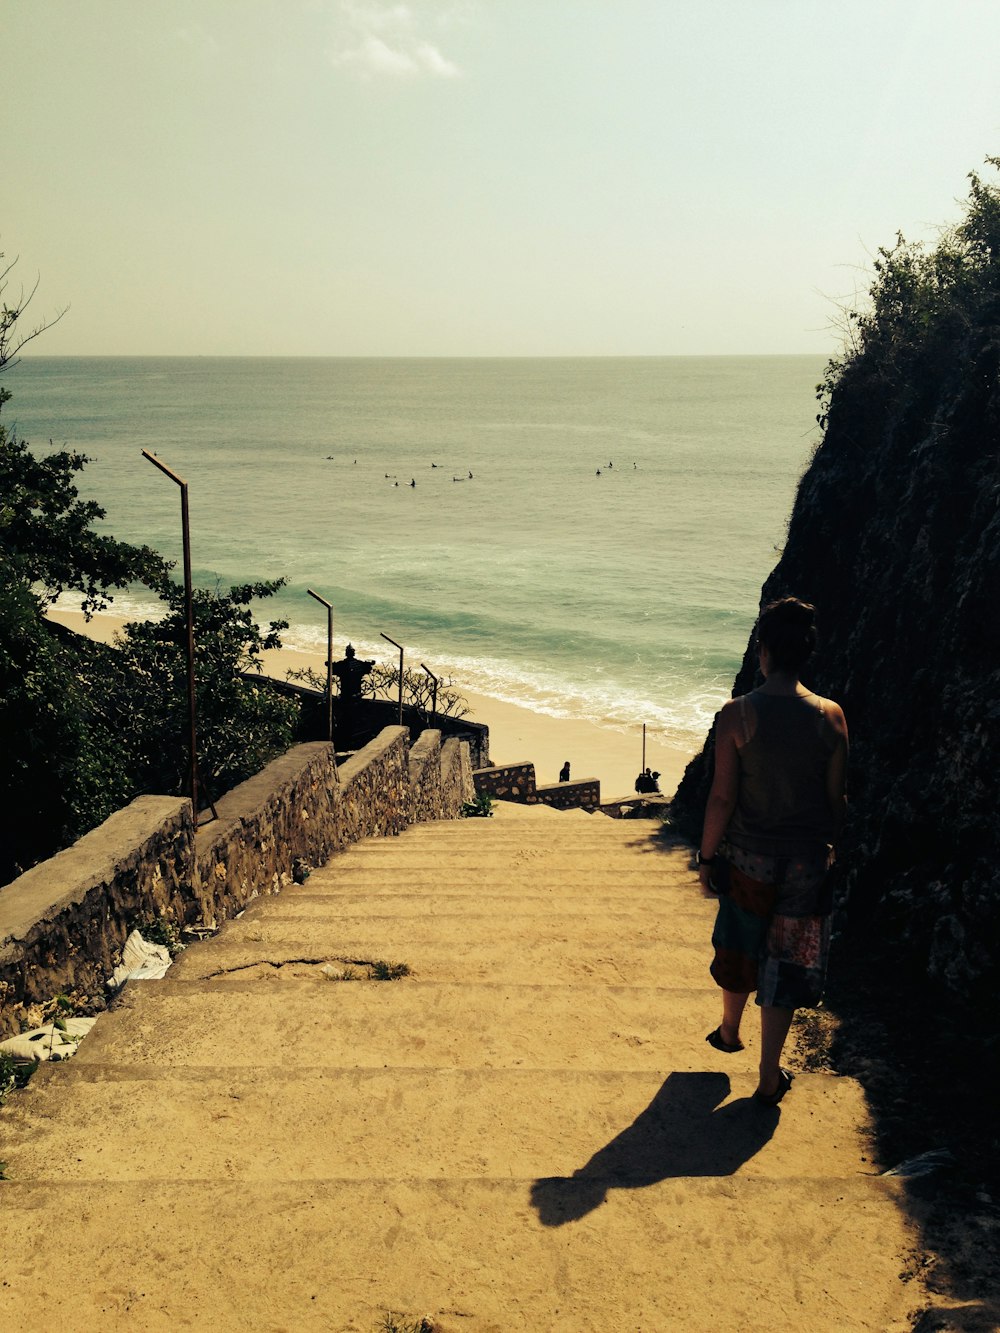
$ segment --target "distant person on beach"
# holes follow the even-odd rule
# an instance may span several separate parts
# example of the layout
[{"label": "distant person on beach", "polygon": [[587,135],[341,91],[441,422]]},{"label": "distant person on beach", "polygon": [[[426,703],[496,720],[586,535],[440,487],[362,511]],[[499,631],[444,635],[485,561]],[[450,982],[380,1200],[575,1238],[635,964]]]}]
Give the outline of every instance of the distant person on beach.
[{"label": "distant person on beach", "polygon": [[559,782],[561,783],[570,781],[570,761],[566,761],[561,768],[559,775]]},{"label": "distant person on beach", "polygon": [[655,782],[650,768],[648,766],[640,773],[635,781],[634,788],[637,793],[642,794],[652,792],[655,788]]},{"label": "distant person on beach", "polygon": [[653,771],[650,775],[652,785],[650,789],[652,793],[660,794],[659,779],[660,775],[659,771]]},{"label": "distant person on beach", "polygon": [[796,1007],[815,1007],[822,997],[829,946],[831,905],[828,871],[846,811],[847,726],[841,706],[808,690],[799,679],[816,643],[815,608],[789,596],[765,607],[756,625],[756,644],[764,683],[749,694],[726,702],[718,717],[714,777],[707,805],[698,861],[702,889],[719,898],[711,973],[723,993],[723,1019],[706,1039],[717,1051],[741,1052],[740,1023],[749,995],[755,991],[761,1015],[761,1045],[756,1102],[775,1107],[790,1088],[793,1076],[779,1062]]}]

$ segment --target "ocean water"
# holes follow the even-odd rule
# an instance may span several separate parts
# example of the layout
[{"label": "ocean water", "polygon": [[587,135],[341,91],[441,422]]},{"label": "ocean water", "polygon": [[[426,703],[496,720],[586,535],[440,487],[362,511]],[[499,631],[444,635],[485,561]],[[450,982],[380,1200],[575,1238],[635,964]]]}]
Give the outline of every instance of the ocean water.
[{"label": "ocean water", "polygon": [[[325,649],[327,613],[305,593],[310,586],[334,604],[335,654],[350,640],[361,655],[396,660],[381,632],[405,645],[408,665],[423,662],[461,687],[560,717],[585,719],[623,730],[645,724],[671,746],[694,749],[729,691],[757,611],[760,586],[777,559],[797,483],[817,441],[814,391],[825,362],[817,357],[428,360],[382,359],[51,358],[28,355],[4,377],[13,395],[3,416],[38,451],[67,446],[92,456],[79,488],[108,511],[104,528],[120,539],[152,544],[181,566],[179,489],[139,454],[146,447],[189,482],[194,578],[204,587],[284,577],[280,596],[259,605],[259,619],[288,619],[288,646]],[[143,614],[151,605],[140,592],[115,598],[114,612]]]}]

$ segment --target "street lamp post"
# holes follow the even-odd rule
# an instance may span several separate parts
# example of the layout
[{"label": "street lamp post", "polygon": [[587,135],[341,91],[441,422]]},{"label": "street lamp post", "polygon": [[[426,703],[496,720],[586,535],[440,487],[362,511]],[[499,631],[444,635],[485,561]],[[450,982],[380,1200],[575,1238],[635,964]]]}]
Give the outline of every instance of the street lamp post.
[{"label": "street lamp post", "polygon": [[327,608],[327,651],[326,700],[327,722],[327,737],[333,749],[333,762],[335,778],[339,781],[339,772],[337,768],[335,748],[333,744],[334,736],[333,732],[332,655],[333,634],[332,625],[332,606],[327,600],[311,589],[307,589],[307,594]]},{"label": "street lamp post", "polygon": [[433,683],[432,690],[432,696],[431,719],[434,720],[436,716],[436,706],[438,691],[438,678],[425,664],[421,663],[421,667],[431,679]]},{"label": "street lamp post", "polygon": [[[142,450],[142,455],[180,487],[186,627],[187,686],[189,722],[190,780],[191,796],[195,826],[199,825],[199,779],[197,753],[196,720],[196,701],[194,655],[194,624],[189,520],[188,483],[147,450]],[[218,819],[218,815],[210,796],[205,796],[214,818]]]},{"label": "street lamp post", "polygon": [[399,681],[398,704],[398,711],[399,725],[402,726],[403,716],[403,671],[404,651],[403,646],[399,644],[384,633],[380,632],[381,636],[395,647],[399,649]]}]

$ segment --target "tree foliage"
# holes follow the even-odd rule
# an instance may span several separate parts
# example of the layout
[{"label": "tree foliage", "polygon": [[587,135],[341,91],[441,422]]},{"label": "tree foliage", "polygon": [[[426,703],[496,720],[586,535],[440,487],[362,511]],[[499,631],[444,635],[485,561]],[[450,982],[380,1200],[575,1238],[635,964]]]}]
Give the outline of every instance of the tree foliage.
[{"label": "tree foliage", "polygon": [[[228,592],[195,590],[193,599],[199,771],[203,782],[214,796],[248,777],[292,743],[299,704],[245,678],[245,673],[261,671],[261,653],[281,646],[280,633],[287,622],[272,620],[266,633],[257,625],[250,607],[252,601],[272,596],[284,583],[280,580],[232,587]],[[115,713],[110,723],[123,734],[130,769],[140,790],[184,792],[188,775],[186,623],[183,589],[171,584],[161,592],[169,610],[162,620],[126,624],[114,662],[115,677],[108,704]]]},{"label": "tree foliage", "polygon": [[[979,352],[994,350],[1000,345],[1000,188],[971,172],[969,194],[960,223],[944,231],[932,248],[897,235],[894,245],[877,250],[867,306],[847,314],[849,334],[844,352],[830,363],[817,392],[821,407],[817,420],[826,429],[839,403],[849,406],[866,394],[894,401],[902,391],[919,402],[940,382],[942,370],[954,364],[956,353],[969,347],[970,333]],[[985,159],[994,170],[1000,168],[998,156]]]},{"label": "tree foliage", "polygon": [[105,818],[133,794],[114,734],[104,727],[90,707],[98,674],[82,653],[51,633],[39,612],[39,603],[22,584],[0,583],[0,734],[3,738],[0,767],[0,883],[6,882],[18,870],[64,846]]},{"label": "tree foliage", "polygon": [[[0,421],[0,884],[82,835],[139,793],[183,794],[187,792],[189,767],[185,607],[183,591],[169,577],[170,564],[152,549],[123,543],[95,528],[105,516],[100,504],[80,499],[75,479],[88,460],[84,454],[58,449],[40,457]],[[219,793],[249,776],[292,742],[298,703],[257,686],[242,673],[260,669],[261,652],[280,645],[281,621],[262,633],[249,607],[254,599],[270,597],[281,583],[255,583],[220,592],[199,590],[194,594],[199,771],[210,792]],[[64,592],[77,593],[85,616],[106,608],[115,591],[139,583],[156,592],[167,606],[163,619],[129,624],[118,644],[108,647],[60,630],[45,619],[44,610]],[[18,351],[46,327],[18,328],[34,289],[0,312],[0,370],[12,363]],[[0,298],[5,295],[10,267],[0,271]],[[0,410],[11,397],[0,386]]]},{"label": "tree foliage", "polygon": [[157,590],[163,586],[169,566],[152,548],[129,545],[94,530],[94,524],[104,519],[105,512],[98,503],[79,498],[74,478],[89,460],[84,454],[62,450],[37,458],[24,441],[0,426],[0,568],[6,581],[33,589],[41,602],[52,603],[65,591],[79,592],[85,615],[107,608],[109,591],[140,583]]},{"label": "tree foliage", "polygon": [[[25,314],[35,295],[39,284],[37,278],[30,291],[20,288],[18,295],[9,302],[7,294],[13,270],[17,263],[17,258],[4,264],[5,254],[0,250],[0,372],[16,363],[18,355],[24,346],[60,320],[66,312],[66,307],[53,317],[31,326],[24,324]],[[9,399],[9,393],[0,388],[0,403]]]},{"label": "tree foliage", "polygon": [[[95,530],[94,525],[104,519],[105,511],[94,501],[80,500],[74,478],[89,460],[85,455],[67,450],[54,451],[38,458],[23,440],[0,423],[0,573],[6,586],[20,585],[44,603],[52,603],[65,590],[81,592],[81,605],[86,615],[106,607],[109,589],[121,589],[136,582],[158,589],[165,581],[170,565],[152,549],[125,544]],[[10,265],[0,270],[0,372],[16,363],[18,352],[56,320],[25,328],[22,321],[37,287],[8,304]],[[0,412],[12,394],[0,384]]]}]

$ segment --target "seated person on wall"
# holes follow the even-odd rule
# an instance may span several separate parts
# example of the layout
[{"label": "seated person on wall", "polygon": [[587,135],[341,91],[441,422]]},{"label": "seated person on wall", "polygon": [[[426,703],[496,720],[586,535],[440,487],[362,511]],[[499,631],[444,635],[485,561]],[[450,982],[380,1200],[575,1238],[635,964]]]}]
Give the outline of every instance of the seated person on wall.
[{"label": "seated person on wall", "polygon": [[569,782],[570,780],[570,761],[566,761],[561,768],[558,779],[560,783]]}]

